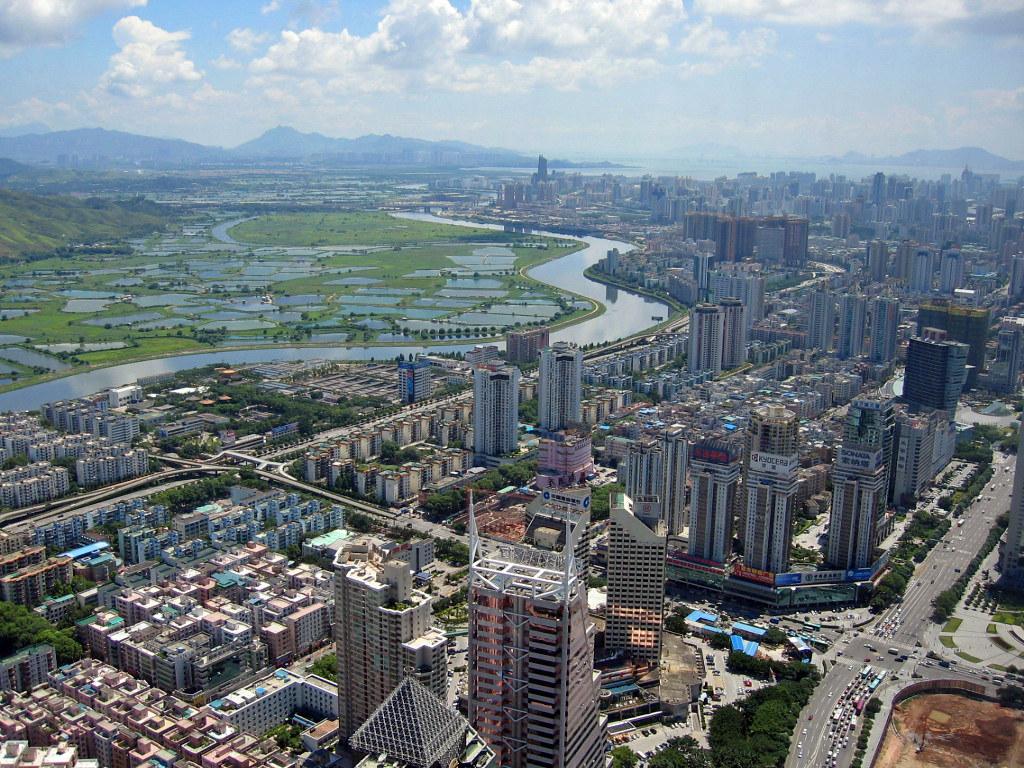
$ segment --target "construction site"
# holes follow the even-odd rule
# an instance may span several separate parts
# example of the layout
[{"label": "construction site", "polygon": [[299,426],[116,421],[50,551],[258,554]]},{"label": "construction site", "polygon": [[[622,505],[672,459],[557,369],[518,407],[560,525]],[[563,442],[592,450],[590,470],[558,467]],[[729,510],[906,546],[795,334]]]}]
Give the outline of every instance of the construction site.
[{"label": "construction site", "polygon": [[942,693],[916,696],[896,705],[891,725],[874,764],[875,768],[1008,768],[1024,765],[1024,712],[1005,708],[995,703],[953,694]]}]

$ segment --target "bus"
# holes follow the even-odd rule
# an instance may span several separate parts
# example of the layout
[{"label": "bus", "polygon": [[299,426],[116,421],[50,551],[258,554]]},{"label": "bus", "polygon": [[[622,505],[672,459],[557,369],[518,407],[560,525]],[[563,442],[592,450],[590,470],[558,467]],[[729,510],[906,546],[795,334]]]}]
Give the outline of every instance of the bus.
[{"label": "bus", "polygon": [[859,716],[862,712],[865,704],[865,697],[860,697],[856,702],[854,706],[856,712]]},{"label": "bus", "polygon": [[816,631],[821,631],[821,624],[809,621],[805,621],[803,624],[803,628],[807,630]]},{"label": "bus", "polygon": [[867,679],[871,675],[872,669],[870,665],[866,665],[861,671],[860,676],[863,679]]}]

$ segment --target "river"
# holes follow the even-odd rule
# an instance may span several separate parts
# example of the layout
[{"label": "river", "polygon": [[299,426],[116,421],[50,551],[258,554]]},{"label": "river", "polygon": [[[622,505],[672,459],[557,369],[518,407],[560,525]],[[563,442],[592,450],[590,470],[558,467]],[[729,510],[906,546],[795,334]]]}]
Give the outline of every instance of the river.
[{"label": "river", "polygon": [[[414,354],[418,352],[465,351],[473,347],[474,343],[420,346],[313,346],[295,347],[285,346],[238,350],[226,349],[180,355],[113,366],[75,374],[0,394],[0,411],[22,411],[38,409],[43,403],[83,396],[106,388],[135,382],[139,378],[217,364],[233,366],[265,362],[315,359],[342,360],[391,359],[400,354]],[[555,332],[551,338],[584,344],[610,342],[641,331],[657,323],[652,317],[667,318],[672,310],[663,302],[592,281],[583,275],[584,270],[601,259],[612,247],[626,252],[633,247],[625,243],[593,237],[582,238],[588,247],[532,268],[529,272],[530,276],[549,284],[601,302],[606,306],[606,313]],[[399,214],[400,216],[466,226],[498,226],[444,219],[427,214]],[[539,232],[546,235],[564,237],[553,233]]]}]

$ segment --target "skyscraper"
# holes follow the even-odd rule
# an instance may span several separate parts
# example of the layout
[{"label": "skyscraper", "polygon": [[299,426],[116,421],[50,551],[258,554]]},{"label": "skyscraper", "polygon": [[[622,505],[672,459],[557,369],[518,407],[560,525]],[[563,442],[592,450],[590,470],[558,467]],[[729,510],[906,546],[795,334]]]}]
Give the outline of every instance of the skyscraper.
[{"label": "skyscraper", "polygon": [[664,592],[667,542],[665,525],[660,519],[644,520],[634,514],[632,499],[622,494],[615,494],[611,502],[609,539],[607,561],[607,599],[605,645],[608,650],[622,651],[630,661],[657,664],[660,657],[662,623],[664,615]]},{"label": "skyscraper", "polygon": [[966,367],[968,355],[967,345],[952,341],[915,337],[909,341],[903,396],[908,403],[916,406],[951,411],[955,411],[966,380]]},{"label": "skyscraper", "polygon": [[769,405],[753,409],[748,429],[749,447],[747,454],[745,472],[746,504],[743,517],[744,533],[744,564],[752,568],[773,572],[784,572],[788,570],[791,544],[793,507],[797,490],[798,448],[798,422],[795,414],[780,405]]},{"label": "skyscraper", "polygon": [[800,217],[787,217],[784,224],[784,261],[786,266],[801,268],[806,264],[808,252],[809,224],[808,219]]},{"label": "skyscraper", "polygon": [[720,300],[719,307],[722,318],[722,354],[721,367],[725,370],[731,370],[743,365],[746,361],[747,329],[745,318],[745,309],[741,300],[733,297],[727,297]]},{"label": "skyscraper", "polygon": [[625,487],[626,494],[636,503],[640,500],[645,504],[654,504],[670,535],[680,534],[687,524],[685,502],[688,450],[685,429],[679,425],[673,425],[656,437],[650,436],[632,442],[619,465],[619,480]]},{"label": "skyscraper", "polygon": [[473,439],[476,457],[495,457],[513,452],[517,448],[518,434],[518,414],[520,370],[514,366],[484,365],[474,368]]},{"label": "skyscraper", "polygon": [[544,326],[521,330],[509,331],[506,338],[506,357],[508,362],[518,364],[530,364],[537,362],[539,351],[549,345],[549,329]]},{"label": "skyscraper", "polygon": [[872,300],[870,305],[871,327],[871,333],[869,358],[873,362],[883,363],[892,361],[896,357],[900,307],[898,300],[886,297],[879,297]]},{"label": "skyscraper", "polygon": [[912,259],[909,288],[913,293],[926,294],[931,293],[934,268],[934,255],[932,249],[925,247],[918,247],[915,251]]},{"label": "skyscraper", "polygon": [[832,294],[827,291],[815,291],[810,296],[807,321],[808,333],[807,343],[809,347],[818,349],[824,352],[832,351],[833,345],[833,335],[835,323],[835,303]]},{"label": "skyscraper", "polygon": [[940,292],[946,294],[953,294],[956,289],[962,287],[964,280],[964,274],[965,270],[963,257],[959,249],[943,250],[940,268]]},{"label": "skyscraper", "polygon": [[833,473],[833,496],[826,559],[831,567],[844,570],[869,567],[874,561],[874,551],[879,540],[880,525],[884,519],[888,492],[888,465],[892,455],[895,427],[893,400],[879,396],[866,396],[855,398],[849,407],[842,442],[837,452]]},{"label": "skyscraper", "polygon": [[1006,540],[1001,545],[999,560],[1000,584],[1018,590],[1024,589],[1024,428],[1019,428],[1019,441],[1013,477],[1013,489],[1009,513],[1009,519]]},{"label": "skyscraper", "polygon": [[714,258],[714,254],[703,252],[698,252],[693,255],[692,260],[692,269],[697,291],[698,300],[703,302],[708,300],[707,295],[709,287],[709,280],[712,263]]},{"label": "skyscraper", "polygon": [[470,554],[469,591],[468,708],[469,722],[497,755],[497,764],[509,768],[556,766],[567,768],[604,768],[604,725],[597,705],[601,679],[593,667],[593,625],[588,615],[586,586],[577,573],[573,551],[573,535],[568,535],[563,553],[547,552],[522,546],[503,546],[488,555],[481,552],[472,505],[469,518]]},{"label": "skyscraper", "polygon": [[562,430],[581,421],[583,351],[575,345],[564,342],[558,342],[540,352],[538,394],[539,401],[538,418],[540,428],[551,431]]},{"label": "skyscraper", "polygon": [[403,403],[415,403],[429,398],[432,393],[432,387],[431,364],[426,360],[417,358],[416,360],[400,361],[397,367],[397,385],[399,397]]},{"label": "skyscraper", "polygon": [[431,596],[413,587],[413,576],[408,563],[388,556],[371,538],[347,543],[335,559],[335,635],[338,672],[339,723],[343,739],[351,736],[406,676],[412,676],[437,696],[445,697],[447,690],[447,638],[440,629],[432,627]]},{"label": "skyscraper", "polygon": [[848,359],[860,356],[863,352],[867,302],[864,296],[843,293],[840,297],[839,306],[839,329],[837,349],[837,356],[842,359]]},{"label": "skyscraper", "polygon": [[940,299],[921,304],[918,311],[917,335],[922,336],[924,328],[936,328],[945,331],[950,339],[968,345],[969,349],[967,364],[972,367],[968,370],[967,389],[975,387],[977,376],[985,369],[986,347],[990,322],[990,311],[986,308],[976,308],[960,305],[945,299]]},{"label": "skyscraper", "polygon": [[722,371],[723,318],[718,306],[708,304],[697,304],[690,317],[690,329],[688,359],[689,372],[697,373],[710,372],[716,375]]},{"label": "skyscraper", "polygon": [[868,271],[873,282],[884,282],[887,275],[887,271],[889,255],[888,247],[884,241],[880,240],[874,240],[869,243],[866,248],[866,258]]},{"label": "skyscraper", "polygon": [[732,540],[734,532],[734,512],[741,469],[742,447],[737,439],[718,436],[710,436],[698,440],[692,447],[690,464],[691,494],[689,537],[689,553],[702,559],[723,563],[732,552]]},{"label": "skyscraper", "polygon": [[1024,369],[1024,321],[1020,318],[1007,318],[1002,322],[997,337],[996,356],[989,373],[990,386],[994,389],[1009,393],[1015,393],[1018,387],[1021,373]]},{"label": "skyscraper", "polygon": [[708,280],[708,292],[707,301],[714,303],[728,297],[739,298],[744,307],[745,321],[748,329],[756,322],[763,319],[764,312],[765,279],[759,272],[743,271],[736,269],[722,269],[712,271]]},{"label": "skyscraper", "polygon": [[1008,294],[1011,299],[1016,301],[1024,298],[1024,254],[1016,254],[1011,257],[1010,268],[1010,277],[1008,290]]}]

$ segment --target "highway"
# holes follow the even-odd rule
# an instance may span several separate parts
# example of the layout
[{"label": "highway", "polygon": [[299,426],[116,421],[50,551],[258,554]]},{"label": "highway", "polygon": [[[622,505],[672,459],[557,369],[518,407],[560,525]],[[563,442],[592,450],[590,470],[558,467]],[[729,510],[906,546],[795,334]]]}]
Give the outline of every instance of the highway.
[{"label": "highway", "polygon": [[[903,600],[834,645],[821,659],[829,668],[800,717],[786,764],[787,768],[820,767],[830,763],[828,755],[833,746],[828,723],[836,703],[866,664],[888,672],[883,686],[907,686],[915,673],[924,678],[960,678],[983,684],[982,675],[991,675],[991,671],[956,658],[955,670],[942,668],[924,657],[929,650],[941,651],[931,619],[933,598],[953,584],[982,546],[997,515],[1009,509],[1012,473],[1004,473],[1004,466],[1011,465],[1014,457],[996,453],[993,461],[994,473],[990,482],[965,512],[963,526],[953,525],[917,568]],[[855,739],[851,738],[838,755],[837,768],[848,766],[854,758]],[[927,647],[928,634],[938,647],[934,649]],[[889,648],[897,648],[898,654],[887,653]]]}]

